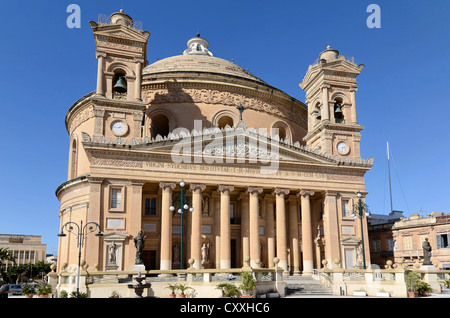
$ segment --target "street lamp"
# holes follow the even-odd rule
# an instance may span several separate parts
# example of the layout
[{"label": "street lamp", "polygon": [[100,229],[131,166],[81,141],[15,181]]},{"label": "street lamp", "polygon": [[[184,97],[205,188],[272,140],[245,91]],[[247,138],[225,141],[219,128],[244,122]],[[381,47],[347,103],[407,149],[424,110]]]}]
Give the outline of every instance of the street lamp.
[{"label": "street lamp", "polygon": [[[186,185],[184,181],[181,181],[179,184],[181,188],[180,197],[179,196],[180,207],[177,211],[181,216],[181,251],[180,255],[181,265],[180,269],[183,269],[183,252],[184,248],[183,241],[183,217],[184,215],[183,210],[188,210],[193,213],[194,209],[195,208],[189,206],[187,203],[187,198],[185,195],[184,190],[184,186]],[[169,209],[169,210],[174,212],[175,208],[172,204]]]},{"label": "street lamp", "polygon": [[354,207],[353,212],[351,216],[356,220],[359,216],[360,220],[361,228],[362,250],[363,266],[363,268],[366,269],[365,255],[364,240],[363,217],[369,217],[370,215],[366,204],[361,201],[362,194],[359,192],[357,193],[358,201],[358,205]]},{"label": "street lamp", "polygon": [[[77,246],[79,249],[78,262],[77,285],[77,299],[79,296],[79,288],[80,274],[81,254],[81,250],[84,244],[84,240],[87,236],[89,234],[97,230],[98,228],[98,232],[94,235],[98,237],[102,237],[103,235],[98,224],[94,222],[89,222],[84,225],[82,220],[79,226],[76,222],[70,222],[65,223],[61,228],[61,232],[56,235],[59,237],[64,237],[67,235],[63,232],[64,228],[68,232],[73,234],[77,236]],[[76,232],[73,230],[76,229]],[[76,228],[73,227],[76,226]]]}]

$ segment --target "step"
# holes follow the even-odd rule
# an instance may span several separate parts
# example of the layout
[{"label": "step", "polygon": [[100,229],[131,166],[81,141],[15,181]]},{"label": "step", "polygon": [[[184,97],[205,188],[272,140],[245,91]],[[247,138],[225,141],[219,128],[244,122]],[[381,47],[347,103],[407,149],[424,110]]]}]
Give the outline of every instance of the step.
[{"label": "step", "polygon": [[286,283],[286,295],[332,295],[331,289],[321,284],[320,281],[316,280],[311,277],[306,277],[290,276],[283,279]]}]

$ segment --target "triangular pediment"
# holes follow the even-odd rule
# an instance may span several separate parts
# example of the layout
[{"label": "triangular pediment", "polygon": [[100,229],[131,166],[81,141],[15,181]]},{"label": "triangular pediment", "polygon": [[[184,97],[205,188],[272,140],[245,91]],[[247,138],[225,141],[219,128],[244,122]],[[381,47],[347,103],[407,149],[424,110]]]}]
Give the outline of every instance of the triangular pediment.
[{"label": "triangular pediment", "polygon": [[83,133],[83,144],[88,154],[101,149],[115,156],[142,156],[158,158],[201,158],[206,162],[223,162],[233,160],[237,162],[257,162],[266,163],[272,160],[278,160],[280,164],[300,164],[337,166],[342,165],[369,167],[373,165],[373,160],[342,158],[313,150],[296,142],[292,143],[289,139],[280,140],[278,135],[268,136],[265,132],[261,133],[256,129],[237,129],[229,127],[224,129],[214,128],[206,128],[201,131],[176,130],[164,138],[159,135],[154,138],[145,137],[141,139],[135,139],[125,140],[120,138],[108,140],[104,137],[91,138],[88,134]]},{"label": "triangular pediment", "polygon": [[342,72],[347,73],[358,74],[362,71],[363,65],[358,66],[355,64],[346,60],[337,60],[327,63],[323,68],[327,74],[329,71],[336,72]]},{"label": "triangular pediment", "polygon": [[107,37],[118,39],[124,39],[132,41],[146,42],[149,34],[148,32],[144,32],[130,28],[119,25],[105,25],[100,27],[94,32],[96,39],[99,37],[104,37],[109,38]]}]

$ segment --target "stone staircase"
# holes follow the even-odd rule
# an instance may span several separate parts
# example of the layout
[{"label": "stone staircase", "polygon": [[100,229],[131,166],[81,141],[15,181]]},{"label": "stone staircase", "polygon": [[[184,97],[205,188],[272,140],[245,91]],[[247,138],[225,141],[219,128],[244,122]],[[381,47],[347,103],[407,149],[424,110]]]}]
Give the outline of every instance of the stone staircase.
[{"label": "stone staircase", "polygon": [[320,281],[307,276],[290,276],[284,278],[287,285],[286,288],[286,297],[293,297],[312,296],[316,295],[319,296],[333,296],[331,289],[321,284]]}]

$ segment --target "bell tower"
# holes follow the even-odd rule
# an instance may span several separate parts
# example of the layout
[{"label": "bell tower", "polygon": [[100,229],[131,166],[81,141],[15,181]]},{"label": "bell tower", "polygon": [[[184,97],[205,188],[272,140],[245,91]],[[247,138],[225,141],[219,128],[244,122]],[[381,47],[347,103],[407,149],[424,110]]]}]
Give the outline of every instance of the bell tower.
[{"label": "bell tower", "polygon": [[142,121],[145,105],[141,97],[141,88],[142,70],[148,63],[146,59],[147,52],[147,42],[150,32],[140,30],[141,26],[140,21],[135,21],[121,10],[108,16],[99,15],[99,22],[89,22],[94,35],[96,47],[96,56],[98,60],[97,83],[95,94],[92,99],[94,105],[95,127],[93,138],[104,136],[108,138],[141,138]]},{"label": "bell tower", "polygon": [[319,54],[318,62],[310,66],[303,80],[299,85],[306,93],[306,103],[308,107],[308,133],[303,139],[309,147],[334,156],[357,158],[360,157],[360,143],[362,126],[358,125],[356,114],[355,92],[357,92],[356,79],[365,65],[357,65],[351,60],[344,57],[336,50],[329,47]]}]

